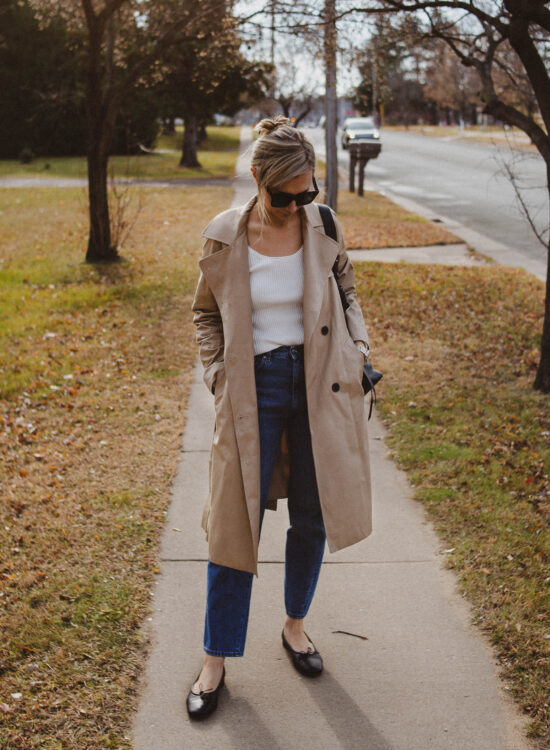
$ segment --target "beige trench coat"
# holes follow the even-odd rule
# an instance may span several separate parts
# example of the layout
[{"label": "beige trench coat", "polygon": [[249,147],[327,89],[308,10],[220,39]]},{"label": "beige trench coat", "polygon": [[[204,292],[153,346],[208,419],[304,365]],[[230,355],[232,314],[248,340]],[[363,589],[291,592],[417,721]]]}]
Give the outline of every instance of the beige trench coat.
[{"label": "beige trench coat", "polygon": [[[201,523],[206,532],[211,562],[257,574],[260,510],[260,444],[255,382],[251,299],[248,262],[247,221],[256,196],[247,205],[222,212],[202,232],[206,240],[200,266],[201,273],[192,306],[206,385],[215,395],[215,425],[210,457],[209,494]],[[338,242],[326,236],[316,203],[302,207],[304,274],[303,320],[306,389],[314,462],[328,546],[331,553],[362,540],[371,533],[371,483],[365,401],[361,383],[363,359],[353,340],[369,341],[364,319],[355,297],[354,275],[336,216]],[[278,498],[287,498],[288,458],[284,435],[269,494],[268,508],[276,509]],[[346,312],[346,324],[332,266],[338,255],[340,278],[350,305]]]}]

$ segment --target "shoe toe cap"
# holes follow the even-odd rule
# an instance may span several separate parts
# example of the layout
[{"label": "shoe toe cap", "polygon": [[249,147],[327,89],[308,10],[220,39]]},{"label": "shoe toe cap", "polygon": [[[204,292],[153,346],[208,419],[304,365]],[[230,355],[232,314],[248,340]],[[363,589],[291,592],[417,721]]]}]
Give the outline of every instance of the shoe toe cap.
[{"label": "shoe toe cap", "polygon": [[321,673],[323,669],[323,663],[321,655],[317,652],[312,654],[301,654],[293,660],[297,669],[303,674],[309,676],[315,676]]},{"label": "shoe toe cap", "polygon": [[191,718],[201,718],[206,716],[213,712],[217,705],[217,692],[197,694],[190,692],[187,699],[187,709]]},{"label": "shoe toe cap", "polygon": [[307,659],[307,663],[310,669],[314,671],[318,672],[322,671],[323,667],[323,663],[321,655],[318,653],[309,655]]}]

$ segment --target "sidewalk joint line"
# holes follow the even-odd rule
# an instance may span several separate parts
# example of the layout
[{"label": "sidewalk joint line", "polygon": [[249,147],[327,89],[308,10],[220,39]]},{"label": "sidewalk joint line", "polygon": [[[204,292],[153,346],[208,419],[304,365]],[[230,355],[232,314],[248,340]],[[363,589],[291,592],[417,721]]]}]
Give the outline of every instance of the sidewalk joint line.
[{"label": "sidewalk joint line", "polygon": [[[357,565],[380,564],[406,564],[429,563],[436,562],[439,558],[429,558],[431,559],[411,560],[381,560],[359,561],[324,561],[322,565]],[[208,558],[165,558],[161,557],[160,562],[208,562]],[[263,560],[258,562],[258,565],[285,565],[285,560]]]}]

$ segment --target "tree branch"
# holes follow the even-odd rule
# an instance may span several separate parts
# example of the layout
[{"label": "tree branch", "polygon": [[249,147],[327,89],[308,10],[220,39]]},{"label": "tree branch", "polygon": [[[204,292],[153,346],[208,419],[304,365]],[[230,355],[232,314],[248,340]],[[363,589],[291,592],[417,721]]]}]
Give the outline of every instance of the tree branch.
[{"label": "tree branch", "polygon": [[550,32],[550,11],[545,6],[545,2],[534,2],[531,0],[504,0],[504,6],[511,14],[528,22],[533,22]]},{"label": "tree branch", "polygon": [[531,212],[524,199],[519,186],[516,174],[508,162],[504,158],[500,157],[501,164],[509,180],[512,185],[517,199],[520,205],[522,213],[528,222],[533,232],[538,240],[546,250],[548,243],[547,236],[548,234],[548,226],[543,231],[539,231],[534,222]]},{"label": "tree branch", "polygon": [[82,5],[86,19],[87,23],[89,29],[91,29],[95,23],[96,19],[95,13],[93,7],[91,0],[81,0]]},{"label": "tree branch", "polygon": [[506,104],[498,98],[491,83],[492,93],[486,100],[484,112],[491,114],[497,118],[516,126],[525,132],[531,139],[546,162],[550,163],[550,140],[547,134],[530,118],[514,107]]},{"label": "tree branch", "polygon": [[[110,0],[110,2],[106,2],[105,6],[103,8],[97,16],[97,20],[102,28],[105,25],[109,18],[111,18],[115,12],[128,2],[128,0]],[[83,0],[83,2],[88,2],[88,0]]]},{"label": "tree branch", "polygon": [[520,59],[526,71],[532,86],[548,133],[550,133],[550,78],[544,62],[541,57],[529,34],[529,24],[521,19],[513,19],[510,24],[509,39],[510,44]]},{"label": "tree branch", "polygon": [[461,9],[476,17],[479,20],[489,24],[498,30],[504,35],[506,34],[507,25],[502,22],[498,16],[492,16],[474,5],[473,3],[462,0],[455,2],[451,0],[380,0],[381,6],[375,9],[374,8],[354,7],[347,10],[345,14],[357,13],[368,14],[374,12],[386,12],[390,10],[394,12],[412,12],[421,10],[446,8],[454,10]]}]

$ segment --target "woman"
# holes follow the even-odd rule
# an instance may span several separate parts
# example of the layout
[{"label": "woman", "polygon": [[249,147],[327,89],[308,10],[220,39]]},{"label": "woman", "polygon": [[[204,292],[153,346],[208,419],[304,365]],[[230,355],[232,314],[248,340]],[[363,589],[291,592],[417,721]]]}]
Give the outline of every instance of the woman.
[{"label": "woman", "polygon": [[[285,558],[285,618],[281,640],[298,672],[317,677],[323,669],[322,657],[304,631],[304,620],[314,595],[326,539],[331,553],[361,540],[371,533],[371,491],[366,420],[361,380],[364,361],[368,353],[368,335],[355,292],[353,272],[336,218],[337,241],[326,235],[319,209],[313,202],[318,192],[314,175],[315,155],[310,142],[283,117],[260,122],[250,167],[259,191],[245,206],[220,213],[204,230],[205,242],[199,282],[192,307],[206,384],[214,394],[216,419],[210,461],[210,494],[202,519],[209,545],[203,667],[188,696],[187,709],[191,718],[203,718],[215,710],[225,675],[224,658],[243,655],[253,574],[257,574],[258,545],[265,507],[276,509],[277,498],[288,498],[290,525],[287,534]],[[332,268],[336,259],[349,306],[344,314]]]}]

